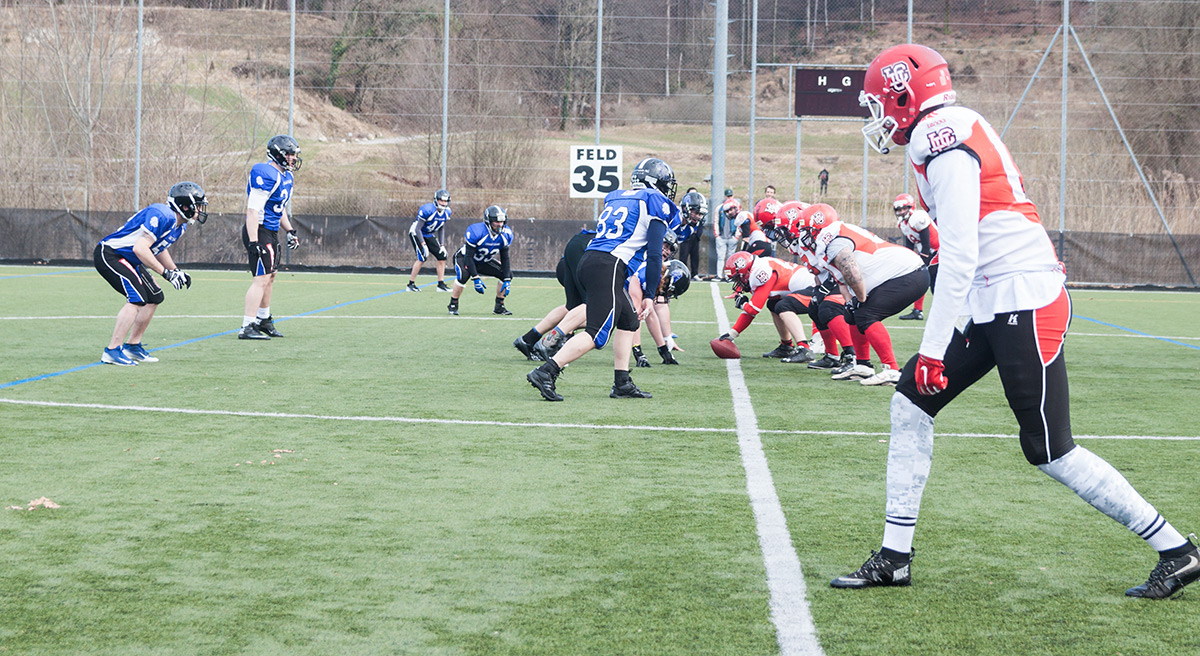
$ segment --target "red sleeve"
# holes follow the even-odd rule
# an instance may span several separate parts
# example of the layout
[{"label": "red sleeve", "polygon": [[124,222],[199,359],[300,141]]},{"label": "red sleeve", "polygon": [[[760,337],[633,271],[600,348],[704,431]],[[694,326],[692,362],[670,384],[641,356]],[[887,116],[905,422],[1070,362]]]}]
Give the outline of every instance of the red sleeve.
[{"label": "red sleeve", "polygon": [[779,281],[779,273],[773,270],[770,279],[755,290],[751,298],[743,307],[743,312],[739,317],[733,328],[740,334],[748,327],[758,313],[762,311],[770,297],[771,292]]}]

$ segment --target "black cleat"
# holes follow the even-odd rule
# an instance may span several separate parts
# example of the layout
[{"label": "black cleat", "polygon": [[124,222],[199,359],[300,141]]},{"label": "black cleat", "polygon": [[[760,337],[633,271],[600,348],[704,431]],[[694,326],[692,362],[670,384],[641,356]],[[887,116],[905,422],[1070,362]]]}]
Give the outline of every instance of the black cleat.
[{"label": "black cleat", "polygon": [[238,334],[238,339],[261,340],[268,340],[272,338],[259,330],[256,324],[253,323],[245,325]]},{"label": "black cleat", "polygon": [[794,354],[795,350],[792,346],[783,344],[781,343],[772,351],[763,354],[764,358],[785,358]]},{"label": "black cleat", "polygon": [[807,367],[811,369],[830,370],[835,368],[841,365],[841,361],[838,359],[826,353],[822,359],[808,363]]},{"label": "black cleat", "polygon": [[497,315],[512,315],[513,313],[506,308],[503,304],[494,306],[493,313]]},{"label": "black cleat", "polygon": [[419,287],[413,281],[409,281],[406,288],[406,291],[411,292],[419,292],[421,291]]},{"label": "black cleat", "polygon": [[614,384],[610,393],[610,398],[652,398],[651,394],[640,390],[631,380],[626,383],[619,386]]},{"label": "black cleat", "polygon": [[1200,551],[1189,538],[1189,544],[1193,545],[1192,550],[1177,558],[1161,558],[1153,569],[1146,582],[1125,592],[1126,596],[1154,599],[1165,599],[1177,593],[1190,583],[1200,578]]},{"label": "black cleat", "polygon": [[831,581],[831,586],[836,588],[855,589],[884,586],[907,586],[911,584],[911,554],[908,560],[899,563],[888,560],[879,552],[873,551],[871,557],[857,570],[850,574],[836,578]]},{"label": "black cleat", "polygon": [[920,310],[915,308],[907,314],[899,316],[898,319],[903,320],[923,320],[923,312]]},{"label": "black cleat", "polygon": [[451,291],[444,281],[438,281],[436,289],[439,292],[449,292]]},{"label": "black cleat", "polygon": [[447,305],[449,314],[455,316],[459,315],[458,303],[453,302]]},{"label": "black cleat", "polygon": [[526,343],[522,337],[518,337],[513,341],[513,346],[523,354],[529,361],[541,361],[542,359],[539,353],[535,352],[532,346]]},{"label": "black cleat", "polygon": [[281,337],[285,336],[275,328],[272,317],[270,317],[257,321],[257,327],[259,331],[273,338]]},{"label": "black cleat", "polygon": [[799,347],[794,350],[793,354],[781,359],[780,361],[786,363],[804,363],[813,361],[815,359],[811,350],[805,347]]},{"label": "black cleat", "polygon": [[544,399],[551,401],[562,401],[563,397],[556,392],[555,387],[556,376],[550,374],[539,367],[529,372],[526,377],[528,382],[540,392]]}]

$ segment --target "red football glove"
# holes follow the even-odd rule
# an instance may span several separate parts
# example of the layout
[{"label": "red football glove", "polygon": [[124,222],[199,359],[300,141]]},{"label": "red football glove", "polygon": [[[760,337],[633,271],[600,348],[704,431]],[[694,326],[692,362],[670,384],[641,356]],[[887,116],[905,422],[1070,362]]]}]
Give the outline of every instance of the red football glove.
[{"label": "red football glove", "polygon": [[944,376],[944,365],[942,360],[933,359],[923,355],[919,355],[915,370],[915,380],[917,388],[919,394],[928,396],[936,394],[945,389],[949,382]]}]

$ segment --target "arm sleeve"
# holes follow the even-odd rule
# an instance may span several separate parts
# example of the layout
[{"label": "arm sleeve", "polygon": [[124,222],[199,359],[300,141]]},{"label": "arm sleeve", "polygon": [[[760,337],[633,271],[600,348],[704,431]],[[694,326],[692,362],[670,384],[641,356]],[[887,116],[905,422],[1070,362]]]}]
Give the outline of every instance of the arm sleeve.
[{"label": "arm sleeve", "polygon": [[932,251],[929,226],[922,229],[919,234],[920,238],[920,247],[917,251],[919,255],[926,257],[931,255]]},{"label": "arm sleeve", "polygon": [[958,315],[966,311],[966,300],[973,281],[978,263],[978,231],[980,204],[980,165],[970,154],[961,150],[951,150],[928,162],[926,172],[935,206],[939,209],[937,217],[940,243],[937,288],[928,315],[919,353],[934,359],[942,360],[953,335]]},{"label": "arm sleeve", "polygon": [[465,261],[468,278],[472,278],[478,275],[475,258],[477,251],[475,246],[469,242],[466,243],[464,248],[465,252]]},{"label": "arm sleeve", "polygon": [[512,279],[510,253],[510,247],[506,246],[500,250],[500,258],[501,262],[500,266],[502,273],[501,280],[508,280]]},{"label": "arm sleeve", "polygon": [[660,282],[662,267],[662,259],[661,255],[663,238],[667,225],[662,221],[652,220],[648,228],[647,235],[646,258],[646,289],[657,290]]}]

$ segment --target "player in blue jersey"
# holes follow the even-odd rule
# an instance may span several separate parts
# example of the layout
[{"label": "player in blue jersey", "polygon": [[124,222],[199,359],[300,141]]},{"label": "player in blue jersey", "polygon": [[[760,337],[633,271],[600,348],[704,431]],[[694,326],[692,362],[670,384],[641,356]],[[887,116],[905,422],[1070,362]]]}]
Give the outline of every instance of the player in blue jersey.
[{"label": "player in blue jersey", "polygon": [[188,224],[207,220],[207,201],[203,189],[194,182],[180,182],[170,188],[166,203],[151,204],[128,219],[121,228],[101,240],[94,249],[94,267],[116,291],[126,297],[127,301],[118,314],[113,334],[101,357],[102,363],[127,366],[135,365],[139,362],[155,362],[159,359],[151,354],[142,346],[142,338],[158,306],[164,299],[164,295],[147,269],[161,275],[176,289],[190,288],[191,277],[177,267],[167,249],[183,235]]},{"label": "player in blue jersey", "polygon": [[551,358],[527,375],[527,379],[548,401],[560,401],[564,398],[556,392],[555,381],[565,366],[594,348],[603,348],[612,338],[614,355],[614,383],[610,392],[611,398],[651,398],[649,394],[636,387],[629,375],[629,362],[635,333],[639,327],[639,321],[653,310],[653,297],[644,299],[638,308],[634,307],[625,287],[627,271],[635,271],[644,259],[647,263],[646,281],[649,288],[658,289],[662,271],[661,247],[665,231],[681,222],[680,212],[674,201],[676,181],[671,167],[658,158],[648,158],[638,162],[631,175],[631,189],[613,191],[605,197],[604,208],[597,220],[597,235],[590,243],[581,259],[577,273],[586,293],[586,330],[574,336]]},{"label": "player in blue jersey", "polygon": [[270,311],[271,296],[278,266],[279,252],[278,232],[282,228],[286,234],[286,242],[289,249],[297,249],[300,242],[291,222],[289,206],[293,191],[293,173],[301,168],[300,147],[295,139],[287,135],[278,135],[268,140],[267,151],[269,161],[255,164],[251,170],[248,181],[245,221],[241,231],[242,241],[248,256],[250,272],[255,277],[245,296],[244,313],[242,328],[238,335],[239,339],[265,340],[284,336],[275,328]]},{"label": "player in blue jersey", "polygon": [[470,225],[467,229],[464,238],[464,245],[455,253],[455,269],[456,277],[448,307],[449,315],[459,315],[459,301],[468,280],[472,281],[475,290],[482,295],[486,292],[486,286],[481,277],[485,275],[497,278],[499,283],[496,293],[493,313],[499,315],[511,315],[504,302],[511,289],[511,267],[509,250],[514,238],[513,231],[507,225],[507,215],[504,209],[497,205],[491,205],[485,209],[482,222]]},{"label": "player in blue jersey", "polygon": [[445,225],[451,215],[449,191],[440,188],[435,194],[433,202],[426,203],[419,208],[417,215],[409,230],[410,239],[416,252],[416,259],[411,268],[410,278],[406,291],[419,292],[420,288],[416,284],[416,279],[425,261],[432,255],[435,259],[437,278],[437,290],[442,293],[451,291],[444,281],[444,274],[448,252],[445,247]]}]

